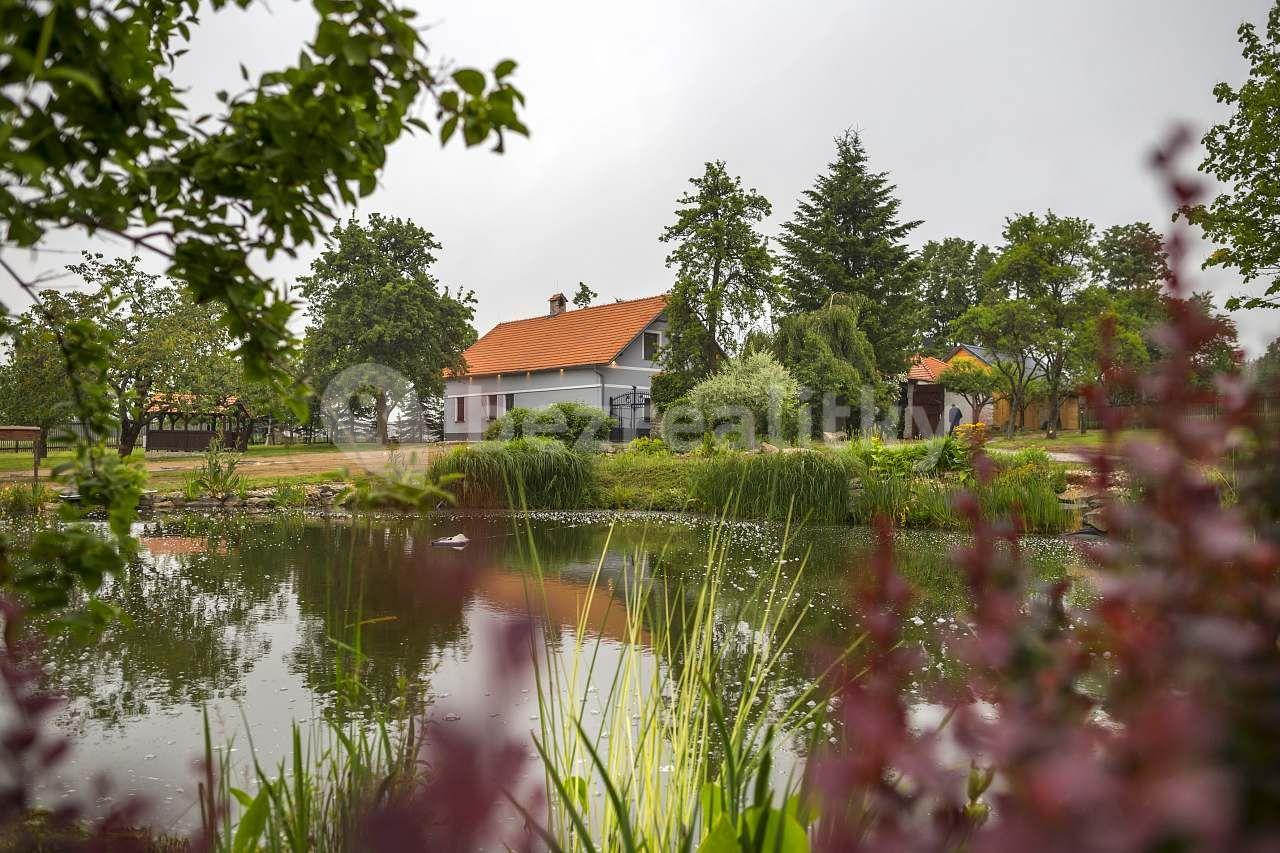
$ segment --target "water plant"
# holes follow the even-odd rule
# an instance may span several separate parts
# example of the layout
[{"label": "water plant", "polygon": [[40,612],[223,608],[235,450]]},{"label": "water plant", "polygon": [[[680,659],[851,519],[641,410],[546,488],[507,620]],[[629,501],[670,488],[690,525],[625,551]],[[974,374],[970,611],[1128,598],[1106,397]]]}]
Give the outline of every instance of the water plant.
[{"label": "water plant", "polygon": [[[788,695],[777,672],[808,605],[797,595],[804,566],[785,566],[788,538],[784,533],[775,567],[734,606],[723,597],[727,535],[722,525],[711,539],[702,576],[688,586],[640,546],[621,579],[613,578],[616,606],[625,611],[627,636],[616,649],[601,637],[584,609],[569,638],[535,655],[540,725],[536,745],[547,777],[550,804],[541,833],[552,849],[567,851],[712,850],[808,851],[807,826],[813,817],[798,768],[780,781],[774,761],[782,748],[810,741],[822,730],[829,684],[818,679]],[[603,558],[589,584],[588,599],[602,583]]]},{"label": "water plant", "polygon": [[51,488],[45,484],[38,482],[30,483],[16,483],[0,486],[0,514],[15,517],[36,513],[51,498]]},{"label": "water plant", "polygon": [[594,472],[591,461],[586,455],[575,452],[555,439],[528,437],[504,442],[488,441],[458,448],[434,461],[429,468],[429,477],[438,482],[448,481],[447,487],[460,507],[525,507],[531,509],[567,509],[587,506],[594,489]]},{"label": "water plant", "polygon": [[705,460],[690,473],[691,492],[698,505],[706,511],[719,512],[726,508],[731,516],[776,519],[782,520],[793,516],[811,523],[833,523],[843,520],[848,514],[849,476],[845,467],[829,454],[814,450],[799,450],[794,452],[721,454]]},{"label": "water plant", "polygon": [[214,435],[202,457],[201,464],[195,469],[192,484],[205,494],[217,501],[224,501],[231,497],[240,493],[245,487],[243,478],[237,471],[241,454],[224,448],[221,435]]}]

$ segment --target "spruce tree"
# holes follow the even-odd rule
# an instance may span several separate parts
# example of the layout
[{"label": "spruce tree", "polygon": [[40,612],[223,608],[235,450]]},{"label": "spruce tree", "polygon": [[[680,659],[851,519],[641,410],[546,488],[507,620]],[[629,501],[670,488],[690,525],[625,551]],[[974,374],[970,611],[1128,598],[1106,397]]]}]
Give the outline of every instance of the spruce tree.
[{"label": "spruce tree", "polygon": [[833,294],[857,295],[865,299],[863,323],[876,356],[877,367],[884,376],[902,372],[918,344],[923,318],[918,291],[918,266],[904,240],[921,222],[899,220],[900,202],[886,173],[872,172],[859,134],[848,130],[836,139],[837,157],[802,196],[792,220],[784,226],[779,242],[786,253],[782,261],[785,310],[811,312],[829,303]]}]

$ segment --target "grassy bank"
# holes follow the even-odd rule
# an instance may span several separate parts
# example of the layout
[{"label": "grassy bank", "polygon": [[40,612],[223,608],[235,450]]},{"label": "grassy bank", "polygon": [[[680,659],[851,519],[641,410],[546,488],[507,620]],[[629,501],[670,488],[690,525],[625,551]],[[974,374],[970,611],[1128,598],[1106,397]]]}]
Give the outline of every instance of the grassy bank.
[{"label": "grassy bank", "polygon": [[990,517],[1018,516],[1028,531],[1046,534],[1062,533],[1073,524],[1073,515],[1056,497],[1066,486],[1066,467],[1036,449],[992,456],[997,473],[986,483],[974,476],[967,449],[949,439],[891,445],[860,441],[843,447],[756,453],[723,450],[677,455],[650,441],[612,453],[588,455],[573,452],[553,440],[519,439],[509,442],[486,442],[457,449],[433,462],[429,473],[435,478],[461,476],[450,486],[460,506],[481,508],[521,506],[515,483],[523,484],[524,506],[542,509],[592,508],[726,513],[734,517],[806,520],[810,523],[866,523],[879,514],[889,515],[899,526],[955,530],[965,529],[968,522],[952,509],[953,496],[970,489]]}]

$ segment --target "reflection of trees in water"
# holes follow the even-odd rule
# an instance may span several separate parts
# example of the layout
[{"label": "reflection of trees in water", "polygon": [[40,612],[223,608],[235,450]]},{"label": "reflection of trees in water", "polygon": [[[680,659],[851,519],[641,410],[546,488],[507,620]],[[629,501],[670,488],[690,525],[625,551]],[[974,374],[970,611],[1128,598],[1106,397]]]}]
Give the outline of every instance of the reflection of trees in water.
[{"label": "reflection of trees in water", "polygon": [[140,533],[145,547],[148,540],[182,534],[183,552],[157,556],[144,553],[103,590],[102,598],[121,608],[128,621],[110,625],[99,638],[83,641],[63,632],[49,639],[46,656],[50,687],[61,693],[81,700],[68,710],[73,723],[88,718],[112,725],[168,706],[198,704],[218,696],[239,697],[243,690],[243,677],[271,648],[270,639],[258,631],[260,621],[276,617],[288,604],[282,585],[290,570],[290,559],[275,525],[243,525],[230,522],[206,525],[199,529],[150,524]]},{"label": "reflection of trees in water", "polygon": [[[314,555],[305,571],[298,572],[296,591],[302,618],[301,639],[288,662],[313,691],[326,692],[336,689],[335,672],[349,671],[354,655],[335,641],[354,647],[357,633],[363,660],[359,673],[363,689],[360,701],[382,708],[398,698],[423,699],[429,688],[429,680],[445,648],[464,648],[468,642],[464,612],[486,574],[499,570],[512,533],[509,520],[475,516],[446,520],[391,519],[374,516],[347,519],[307,528],[308,551]],[[473,542],[463,550],[434,548],[430,540],[445,533],[464,532]]]},{"label": "reflection of trees in water", "polygon": [[[105,598],[121,607],[132,624],[110,626],[99,640],[84,644],[62,634],[50,641],[48,660],[53,688],[81,700],[74,712],[112,725],[171,705],[194,705],[219,696],[242,697],[245,677],[267,654],[279,654],[312,691],[331,692],[342,643],[351,641],[356,621],[374,620],[362,627],[364,701],[380,707],[403,695],[421,699],[444,650],[467,648],[465,609],[480,594],[494,607],[523,610],[523,576],[531,577],[535,562],[557,586],[559,611],[547,614],[553,643],[605,554],[598,600],[589,604],[611,624],[594,626],[615,640],[623,635],[616,621],[639,574],[655,585],[645,616],[649,628],[673,614],[672,635],[683,639],[690,627],[682,619],[704,577],[714,522],[707,520],[631,520],[609,529],[607,521],[546,513],[525,524],[509,516],[458,515],[425,519],[384,517],[320,520],[291,515],[272,518],[187,518],[177,522],[147,525],[142,534],[164,555],[145,555],[105,591]],[[821,528],[797,532],[782,572],[787,582],[808,554],[797,598],[808,609],[779,670],[779,692],[801,690],[818,668],[814,651],[843,648],[859,629],[852,595],[865,571],[867,531],[848,528]],[[727,675],[721,686],[726,705],[735,705],[743,687],[731,674],[740,670],[750,649],[738,625],[758,625],[760,609],[750,593],[771,574],[782,532],[776,526],[733,525],[726,531],[725,582],[717,613],[714,639]],[[949,661],[933,627],[964,606],[964,580],[947,556],[958,537],[903,534],[898,567],[917,590],[909,641],[922,643],[933,666]],[[297,619],[297,642],[288,649],[273,649],[262,622]],[[1041,577],[1061,576],[1068,549],[1045,548],[1033,557]],[[461,552],[431,547],[432,537],[462,531],[473,543]],[[684,667],[684,639],[677,640],[669,665]]]}]

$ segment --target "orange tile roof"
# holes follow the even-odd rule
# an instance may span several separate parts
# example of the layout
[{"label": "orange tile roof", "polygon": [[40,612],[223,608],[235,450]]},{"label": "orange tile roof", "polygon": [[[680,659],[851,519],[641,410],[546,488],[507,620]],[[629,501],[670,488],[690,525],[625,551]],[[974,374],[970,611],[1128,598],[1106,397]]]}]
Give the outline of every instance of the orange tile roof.
[{"label": "orange tile roof", "polygon": [[950,365],[946,362],[931,356],[918,355],[914,357],[907,375],[907,379],[930,383],[936,383],[942,372]]},{"label": "orange tile roof", "polygon": [[609,363],[665,309],[667,297],[662,295],[567,311],[555,316],[549,315],[500,323],[463,353],[470,375],[490,375],[500,373],[587,366]]}]

